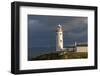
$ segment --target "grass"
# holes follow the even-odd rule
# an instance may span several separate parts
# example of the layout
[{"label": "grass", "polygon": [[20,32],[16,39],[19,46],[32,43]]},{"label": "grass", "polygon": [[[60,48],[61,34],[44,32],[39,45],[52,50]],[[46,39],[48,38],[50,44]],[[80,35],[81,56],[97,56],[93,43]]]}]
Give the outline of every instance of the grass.
[{"label": "grass", "polygon": [[63,51],[61,52],[51,53],[38,56],[34,58],[33,58],[29,60],[50,60],[63,59],[79,59],[88,58],[88,53],[86,52],[69,52]]}]

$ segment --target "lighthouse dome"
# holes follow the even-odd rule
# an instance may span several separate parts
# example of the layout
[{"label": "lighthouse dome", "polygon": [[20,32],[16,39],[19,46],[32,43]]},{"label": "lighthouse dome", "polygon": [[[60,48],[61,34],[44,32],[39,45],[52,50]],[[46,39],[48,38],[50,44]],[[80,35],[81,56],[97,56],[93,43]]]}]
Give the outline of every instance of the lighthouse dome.
[{"label": "lighthouse dome", "polygon": [[59,24],[58,27],[61,28],[63,27]]},{"label": "lighthouse dome", "polygon": [[63,30],[62,25],[59,24],[57,27],[56,32],[64,31]]}]

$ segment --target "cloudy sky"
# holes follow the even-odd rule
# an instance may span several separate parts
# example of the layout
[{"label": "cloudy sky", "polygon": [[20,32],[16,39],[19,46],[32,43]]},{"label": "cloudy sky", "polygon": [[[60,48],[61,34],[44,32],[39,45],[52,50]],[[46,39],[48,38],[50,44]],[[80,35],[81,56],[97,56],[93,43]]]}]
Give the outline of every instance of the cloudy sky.
[{"label": "cloudy sky", "polygon": [[88,40],[87,35],[88,33],[87,32],[88,28],[86,27],[88,27],[87,22],[88,24],[87,19],[88,21],[87,17],[77,17],[71,16],[73,17],[69,16],[52,16],[36,15],[28,15],[28,48],[44,47],[48,48],[46,47],[57,48],[55,47],[56,45],[56,29],[58,24],[62,25],[64,29],[64,46],[68,46],[69,45],[74,44],[74,42],[79,42],[77,43],[83,42],[87,42],[87,38]]}]

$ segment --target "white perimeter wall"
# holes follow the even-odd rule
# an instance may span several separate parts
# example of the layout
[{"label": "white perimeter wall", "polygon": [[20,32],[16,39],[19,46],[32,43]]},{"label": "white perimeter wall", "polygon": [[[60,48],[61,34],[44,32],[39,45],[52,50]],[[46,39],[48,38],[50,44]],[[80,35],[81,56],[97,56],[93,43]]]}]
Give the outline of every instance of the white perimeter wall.
[{"label": "white perimeter wall", "polygon": [[86,46],[77,46],[76,48],[77,50],[75,51],[80,52],[88,52],[88,47]]}]

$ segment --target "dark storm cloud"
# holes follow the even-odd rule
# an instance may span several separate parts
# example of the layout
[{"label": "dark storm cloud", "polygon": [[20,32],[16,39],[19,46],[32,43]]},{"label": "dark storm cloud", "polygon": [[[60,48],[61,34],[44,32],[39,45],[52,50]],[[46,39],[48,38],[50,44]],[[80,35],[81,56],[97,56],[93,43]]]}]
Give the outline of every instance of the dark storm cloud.
[{"label": "dark storm cloud", "polygon": [[36,47],[55,47],[56,43],[55,45],[56,41],[55,43],[56,39],[56,29],[58,24],[61,24],[63,26],[64,30],[64,45],[74,44],[72,43],[76,41],[79,42],[87,42],[87,17],[79,17],[63,16],[50,16],[34,15],[29,15],[28,18],[28,44],[29,48]]}]

